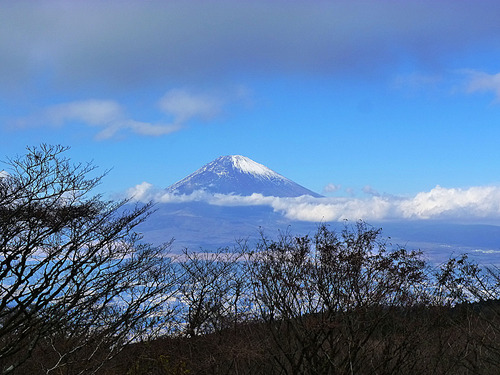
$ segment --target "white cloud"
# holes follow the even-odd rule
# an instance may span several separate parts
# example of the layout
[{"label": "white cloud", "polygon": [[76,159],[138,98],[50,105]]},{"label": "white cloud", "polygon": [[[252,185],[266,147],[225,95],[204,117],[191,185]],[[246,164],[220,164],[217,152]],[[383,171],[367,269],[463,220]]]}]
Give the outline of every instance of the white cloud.
[{"label": "white cloud", "polygon": [[123,123],[123,127],[131,130],[135,133],[140,135],[151,136],[158,136],[165,135],[181,130],[182,126],[179,124],[170,124],[166,125],[154,124],[138,121],[133,120],[129,120]]},{"label": "white cloud", "polygon": [[500,220],[500,186],[479,186],[466,189],[436,187],[430,191],[418,193],[413,197],[405,198],[390,196],[372,196],[364,199],[348,197],[336,198],[317,198],[306,196],[291,198],[283,198],[254,194],[250,196],[228,195],[218,194],[212,195],[202,191],[197,191],[190,195],[177,195],[167,194],[160,190],[155,190],[149,183],[142,183],[128,192],[138,200],[153,200],[164,203],[174,203],[196,201],[205,201],[212,205],[227,206],[239,206],[266,205],[281,213],[289,219],[316,222],[324,221],[359,220],[389,220],[393,219],[406,220],[418,219],[422,220],[431,219],[444,219],[466,221],[481,219]]},{"label": "white cloud", "polygon": [[279,198],[271,205],[275,210],[284,214],[287,218],[295,220],[318,222],[323,221],[340,221],[345,219],[352,220],[379,220],[388,217],[391,206],[389,202],[383,199],[377,198],[366,200],[347,198],[316,198],[302,197],[300,198]]},{"label": "white cloud", "polygon": [[484,218],[489,217],[500,218],[500,187],[496,186],[472,187],[468,189],[444,188],[440,186],[436,186],[432,191],[418,193],[414,198],[400,202],[399,209],[402,217],[407,218],[427,219],[434,218],[453,218],[453,217],[465,219],[474,218]]},{"label": "white cloud", "polygon": [[365,185],[362,190],[365,194],[376,197],[376,196],[380,196],[380,193],[372,187],[369,185]]},{"label": "white cloud", "polygon": [[147,182],[143,182],[127,190],[126,194],[128,199],[129,198],[135,201],[143,202],[154,201],[160,203],[176,203],[198,201],[204,201],[211,202],[215,198],[210,194],[208,194],[203,191],[195,191],[189,195],[178,195],[164,192],[166,190],[157,188],[153,185]]},{"label": "white cloud", "polygon": [[323,188],[323,192],[328,193],[330,193],[338,191],[341,189],[341,185],[330,183]]},{"label": "white cloud", "polygon": [[135,201],[146,202],[152,200],[154,197],[152,193],[154,189],[153,185],[147,182],[143,182],[140,184],[136,185],[136,186],[129,189],[128,189],[127,193],[127,197],[128,197]]},{"label": "white cloud", "polygon": [[91,99],[59,104],[51,106],[42,111],[42,113],[28,118],[21,119],[18,123],[23,126],[46,125],[50,125],[60,127],[68,124],[74,122],[82,123],[88,126],[100,128],[95,137],[100,140],[112,138],[125,131],[129,131],[138,135],[157,136],[167,134],[179,130],[179,126],[175,124],[155,124],[138,121],[128,118],[125,108],[117,102],[112,100],[104,100]]},{"label": "white cloud", "polygon": [[199,117],[206,120],[211,118],[217,115],[221,112],[223,104],[223,100],[219,97],[212,95],[188,92],[187,90],[181,89],[176,89],[168,91],[160,100],[159,103],[161,109],[175,117],[176,122],[184,122],[192,118]]},{"label": "white cloud", "polygon": [[500,101],[500,73],[494,74],[489,74],[484,72],[472,70],[465,70],[464,73],[469,76],[466,85],[466,91],[470,93],[481,92],[493,92],[496,98],[496,101]]},{"label": "white cloud", "polygon": [[46,109],[45,116],[51,123],[59,126],[63,125],[68,121],[74,120],[84,122],[93,126],[101,126],[123,120],[124,116],[124,110],[117,102],[110,100],[103,100],[89,99],[91,100],[78,101],[55,105]]},{"label": "white cloud", "polygon": [[[165,124],[158,124],[137,120],[130,118],[125,107],[113,100],[107,100],[91,99],[58,104],[48,107],[40,113],[33,116],[18,120],[16,124],[22,127],[27,127],[37,125],[48,125],[60,127],[72,122],[82,123],[89,126],[100,128],[95,139],[108,139],[127,132],[145,136],[160,136],[172,133],[183,129],[191,119],[198,118],[209,120],[220,113],[226,101],[221,96],[196,93],[192,93],[187,90],[175,90],[168,91],[160,100],[159,105],[161,110],[173,117],[173,122]],[[237,92],[233,95],[238,100],[242,99],[241,94]]]}]

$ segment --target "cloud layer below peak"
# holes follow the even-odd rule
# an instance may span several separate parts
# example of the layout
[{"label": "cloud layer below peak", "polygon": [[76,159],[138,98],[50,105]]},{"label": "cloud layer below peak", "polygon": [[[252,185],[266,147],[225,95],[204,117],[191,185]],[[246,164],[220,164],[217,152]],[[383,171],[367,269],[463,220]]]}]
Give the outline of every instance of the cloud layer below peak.
[{"label": "cloud layer below peak", "polygon": [[374,195],[366,199],[345,197],[339,198],[315,198],[308,196],[303,196],[295,198],[285,198],[269,196],[254,193],[250,196],[228,195],[217,194],[211,195],[199,190],[190,195],[173,195],[154,188],[151,184],[145,182],[127,191],[128,195],[138,201],[147,201],[151,200],[161,203],[175,203],[201,201],[214,205],[225,206],[240,206],[263,205],[272,207],[274,211],[281,213],[286,217],[293,220],[317,222],[323,221],[360,220],[425,220],[429,219],[474,222],[500,222],[500,186],[483,186],[471,187],[467,189],[436,187],[427,192],[421,192],[412,197],[399,197]]}]

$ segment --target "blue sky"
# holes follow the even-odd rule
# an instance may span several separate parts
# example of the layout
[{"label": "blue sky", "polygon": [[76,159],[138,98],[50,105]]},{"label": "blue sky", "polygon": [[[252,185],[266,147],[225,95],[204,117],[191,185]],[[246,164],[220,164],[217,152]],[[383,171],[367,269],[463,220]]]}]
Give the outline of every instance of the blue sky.
[{"label": "blue sky", "polygon": [[[108,194],[118,194],[145,182],[158,189],[168,186],[221,155],[242,154],[329,198],[325,210],[340,200],[370,207],[376,198],[391,203],[404,201],[414,208],[411,214],[419,218],[452,215],[500,224],[500,2],[496,1],[251,1],[213,1],[145,1],[0,1],[0,153],[2,158],[23,154],[26,146],[47,143],[71,146],[70,156],[76,161],[92,161],[104,170],[113,168],[100,187]],[[403,215],[400,207],[381,216]]]}]

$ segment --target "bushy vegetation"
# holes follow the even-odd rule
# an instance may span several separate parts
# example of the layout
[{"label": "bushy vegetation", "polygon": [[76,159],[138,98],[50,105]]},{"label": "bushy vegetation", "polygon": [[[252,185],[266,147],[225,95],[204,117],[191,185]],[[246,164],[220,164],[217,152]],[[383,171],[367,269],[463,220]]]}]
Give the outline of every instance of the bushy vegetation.
[{"label": "bushy vegetation", "polygon": [[482,269],[464,256],[453,258],[437,268],[426,263],[421,253],[392,245],[382,239],[380,230],[363,223],[345,224],[338,232],[322,224],[314,235],[295,236],[287,232],[273,239],[263,237],[257,244],[238,243],[234,247],[212,251],[186,251],[176,256],[167,253],[168,245],[157,247],[142,244],[132,230],[151,213],[151,204],[125,211],[125,202],[107,202],[89,194],[103,176],[87,178],[95,169],[89,165],[74,165],[62,156],[66,148],[43,146],[38,149],[29,149],[26,156],[7,161],[10,168],[0,179],[0,368],[3,373],[28,374],[269,374],[498,374],[500,370],[500,309],[500,271],[494,267]]}]

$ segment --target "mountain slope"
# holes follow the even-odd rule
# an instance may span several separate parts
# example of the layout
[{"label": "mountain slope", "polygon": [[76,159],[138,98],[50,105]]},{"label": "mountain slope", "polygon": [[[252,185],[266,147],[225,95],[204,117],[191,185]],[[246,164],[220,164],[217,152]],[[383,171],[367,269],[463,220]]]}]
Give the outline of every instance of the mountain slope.
[{"label": "mountain slope", "polygon": [[[216,206],[205,202],[195,201],[179,203],[162,203],[155,206],[156,211],[150,218],[139,226],[139,231],[144,235],[144,241],[159,245],[174,237],[175,241],[172,249],[174,253],[180,253],[185,247],[194,250],[235,246],[238,240],[244,239],[249,246],[253,246],[261,237],[259,232],[264,231],[264,236],[277,239],[280,233],[290,233],[294,235],[314,235],[318,227],[318,223],[298,221],[286,218],[268,206]],[[471,259],[483,265],[500,267],[500,226],[484,225],[463,225],[438,222],[401,221],[399,222],[368,222],[376,228],[383,228],[382,237],[390,237],[390,242],[396,247],[403,246],[410,250],[419,249],[431,263],[437,265],[446,262],[449,256],[468,253]],[[341,232],[345,223],[329,222],[330,229]]]},{"label": "mountain slope", "polygon": [[266,196],[289,197],[295,197],[303,195],[309,195],[315,197],[320,197],[320,195],[312,191],[307,189],[285,177],[258,163],[246,157],[239,155],[231,155],[227,156],[222,156],[207,164],[182,180],[172,185],[166,189],[167,192],[175,194],[190,194],[197,190],[201,190],[210,193],[246,195],[250,195],[254,193],[259,193]]}]

